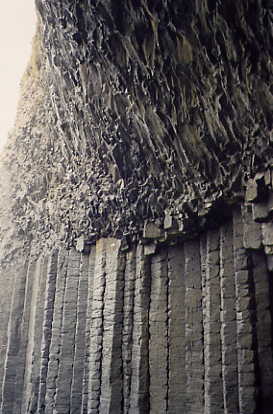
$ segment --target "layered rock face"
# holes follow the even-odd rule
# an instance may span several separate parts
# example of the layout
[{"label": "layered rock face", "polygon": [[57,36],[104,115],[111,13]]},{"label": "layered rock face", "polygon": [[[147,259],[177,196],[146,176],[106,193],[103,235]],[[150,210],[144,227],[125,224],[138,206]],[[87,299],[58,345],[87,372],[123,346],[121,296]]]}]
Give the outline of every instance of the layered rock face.
[{"label": "layered rock face", "polygon": [[273,412],[272,279],[273,263],[273,148],[270,133],[272,118],[270,4],[266,1],[151,1],[127,0],[121,4],[108,0],[102,1],[36,0],[39,23],[29,66],[22,82],[22,96],[15,128],[2,158],[1,175],[1,280],[4,287],[0,295],[0,411],[4,414],[56,413],[125,414],[268,414]]}]

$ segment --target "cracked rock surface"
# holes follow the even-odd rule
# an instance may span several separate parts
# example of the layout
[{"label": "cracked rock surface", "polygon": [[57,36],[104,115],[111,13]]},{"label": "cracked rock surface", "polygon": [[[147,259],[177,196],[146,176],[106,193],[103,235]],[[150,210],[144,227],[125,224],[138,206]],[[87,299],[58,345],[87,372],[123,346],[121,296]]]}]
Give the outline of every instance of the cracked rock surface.
[{"label": "cracked rock surface", "polygon": [[273,210],[272,79],[272,14],[268,0],[196,0],[191,2],[164,0],[126,0],[120,3],[110,0],[36,0],[38,25],[30,61],[23,79],[16,123],[1,158],[0,243],[0,414],[273,414],[272,322],[273,318]]},{"label": "cracked rock surface", "polygon": [[202,227],[211,209],[236,203],[243,198],[247,181],[271,165],[272,157],[272,124],[270,80],[272,74],[270,16],[270,4],[266,1],[245,1],[241,2],[200,0],[191,3],[166,1],[126,1],[120,6],[111,1],[60,1],[36,0],[40,20],[34,53],[34,63],[23,88],[22,116],[9,149],[9,167],[15,171],[16,220],[22,232],[26,231],[55,242],[57,236],[70,246],[82,234],[90,241],[110,235],[120,238],[140,234],[146,220],[155,221],[162,228],[165,216],[170,216],[184,229],[190,219],[191,226]]}]

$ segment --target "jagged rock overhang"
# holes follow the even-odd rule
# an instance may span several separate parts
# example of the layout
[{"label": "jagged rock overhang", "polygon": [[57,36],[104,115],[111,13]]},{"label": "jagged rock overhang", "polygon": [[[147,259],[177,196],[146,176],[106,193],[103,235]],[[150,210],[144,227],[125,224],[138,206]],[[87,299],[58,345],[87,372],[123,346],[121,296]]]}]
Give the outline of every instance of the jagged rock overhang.
[{"label": "jagged rock overhang", "polygon": [[[203,0],[192,4],[167,2],[124,2],[122,10],[112,2],[36,1],[41,18],[42,49],[47,61],[42,67],[44,89],[47,96],[45,121],[46,135],[50,137],[45,158],[34,162],[36,171],[41,171],[44,189],[39,196],[40,183],[34,183],[32,177],[26,174],[32,188],[36,189],[35,202],[46,204],[42,216],[38,210],[35,218],[31,213],[34,204],[26,203],[26,213],[36,231],[54,243],[57,233],[69,245],[74,245],[77,238],[83,236],[92,241],[104,236],[122,237],[141,234],[146,220],[153,221],[163,229],[165,215],[173,217],[180,227],[186,227],[188,222],[200,226],[211,207],[217,209],[217,203],[230,205],[242,202],[249,178],[253,180],[257,172],[264,172],[272,167],[272,143],[269,132],[271,127],[270,54],[269,10],[267,2],[210,2]],[[20,226],[24,228],[26,217],[21,217]],[[33,166],[33,159],[27,159],[25,163]]]}]

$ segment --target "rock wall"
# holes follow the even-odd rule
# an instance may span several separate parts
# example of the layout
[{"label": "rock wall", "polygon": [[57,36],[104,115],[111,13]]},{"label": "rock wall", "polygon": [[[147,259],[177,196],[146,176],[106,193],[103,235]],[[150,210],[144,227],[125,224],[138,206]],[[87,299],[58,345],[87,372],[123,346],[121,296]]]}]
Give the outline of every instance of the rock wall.
[{"label": "rock wall", "polygon": [[273,410],[273,364],[272,360],[273,304],[272,274],[273,270],[273,169],[272,122],[270,5],[267,0],[215,1],[125,0],[122,5],[110,0],[36,0],[39,21],[30,62],[22,82],[22,94],[16,124],[1,159],[0,244],[0,414],[149,414],[271,414]]},{"label": "rock wall", "polygon": [[56,249],[37,258],[30,255],[12,268],[13,279],[7,275],[6,281],[4,310],[0,314],[5,320],[1,326],[1,414],[55,413],[130,414],[161,413],[186,414],[270,414],[273,408],[272,311],[272,265],[264,250],[270,236],[272,244],[272,223],[258,224],[249,219],[249,212],[238,207],[233,212],[233,218],[218,228],[212,229],[189,241],[171,246],[160,247],[153,253],[141,243],[128,250],[123,247],[121,241],[113,238],[101,239],[88,252],[82,253],[75,250]]},{"label": "rock wall", "polygon": [[12,162],[8,162],[8,168],[14,171],[15,183],[14,195],[16,220],[19,230],[52,244],[61,237],[66,245],[73,246],[77,238],[83,235],[92,243],[102,237],[140,237],[145,220],[157,221],[162,227],[165,214],[170,215],[184,228],[190,219],[190,228],[203,226],[207,216],[212,209],[226,208],[243,200],[247,182],[271,166],[273,154],[271,130],[272,126],[271,61],[272,57],[271,48],[270,6],[267,1],[245,0],[241,2],[198,0],[193,2],[161,0],[126,0],[121,7],[109,0],[97,1],[37,0],[39,26],[32,67],[23,90],[24,94],[21,109],[25,114],[15,133],[17,143],[11,142]]}]

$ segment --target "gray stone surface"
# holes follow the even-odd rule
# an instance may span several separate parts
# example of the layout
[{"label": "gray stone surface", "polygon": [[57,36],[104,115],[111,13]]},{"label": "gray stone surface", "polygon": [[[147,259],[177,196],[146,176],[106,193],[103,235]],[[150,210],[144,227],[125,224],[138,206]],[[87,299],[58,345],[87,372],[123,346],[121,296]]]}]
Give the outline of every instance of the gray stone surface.
[{"label": "gray stone surface", "polygon": [[93,283],[92,306],[92,310],[90,324],[91,324],[90,335],[89,364],[88,403],[88,408],[87,412],[90,414],[95,414],[99,413],[99,409],[101,388],[101,375],[102,357],[103,335],[104,329],[103,320],[104,298],[106,281],[105,279],[106,253],[105,240],[101,240],[96,247],[96,257]]},{"label": "gray stone surface", "polygon": [[26,285],[29,266],[28,257],[20,261],[14,269],[16,273],[14,281],[12,294],[10,297],[11,304],[8,324],[5,328],[4,325],[1,330],[7,330],[7,340],[6,353],[4,359],[4,368],[2,386],[1,411],[4,413],[15,412],[21,409],[18,406],[19,402],[17,398],[17,383],[18,385],[18,396],[22,396],[22,373],[24,369],[25,361],[24,354],[22,354],[25,349],[25,336],[28,332],[22,332],[21,327],[23,320],[23,315],[26,297]]},{"label": "gray stone surface", "polygon": [[121,412],[122,408],[122,339],[123,317],[124,283],[125,255],[120,252],[120,240],[106,239],[106,260],[105,273],[106,283],[104,297],[103,322],[103,337],[102,350],[101,379],[100,412],[107,413]]},{"label": "gray stone surface", "polygon": [[[151,290],[149,316],[149,366],[150,382],[149,386],[150,400],[150,413],[155,414],[161,412],[168,412],[169,374],[169,317],[168,313],[169,301],[169,284],[168,271],[167,250],[163,250],[151,258]],[[160,355],[160,364],[157,362]]]},{"label": "gray stone surface", "polygon": [[[4,361],[2,367],[4,373],[1,388],[1,414],[95,414],[143,414],[148,413],[201,414],[272,414],[273,367],[272,354],[272,282],[265,250],[254,243],[251,216],[235,208],[233,218],[218,228],[209,230],[194,239],[165,246],[159,245],[153,254],[145,255],[145,246],[140,243],[124,249],[124,242],[111,238],[102,239],[91,248],[89,253],[62,249],[52,251],[49,256],[29,256],[29,260],[18,262],[15,279],[7,270],[8,289],[13,288],[9,324],[0,326],[7,343],[3,342]],[[268,221],[264,231],[264,243],[270,238]],[[0,293],[2,306],[6,303]]]},{"label": "gray stone surface", "polygon": [[39,22],[31,60],[22,83],[22,96],[15,128],[2,159],[4,168],[2,187],[6,187],[6,174],[13,176],[8,180],[10,220],[16,225],[15,234],[27,235],[31,233],[45,245],[53,245],[59,237],[67,246],[76,245],[80,251],[90,249],[90,243],[100,238],[139,235],[158,237],[164,228],[172,232],[186,225],[188,233],[212,220],[220,221],[228,212],[229,207],[245,199],[250,202],[267,204],[267,189],[272,186],[271,168],[273,152],[271,130],[271,69],[270,2],[247,0],[240,2],[221,3],[202,0],[195,2],[179,1],[175,6],[170,0],[144,1],[127,0],[123,8],[109,1],[91,3],[85,0],[74,5],[69,1],[36,0]]},{"label": "gray stone surface", "polygon": [[148,259],[144,256],[143,247],[144,246],[138,245],[136,252],[136,274],[134,296],[133,338],[132,349],[132,369],[130,403],[129,414],[142,414],[149,412],[149,311],[151,282],[150,277],[150,264]]},{"label": "gray stone surface", "polygon": [[68,260],[68,252],[60,250],[58,258],[58,268],[56,286],[56,294],[54,306],[54,311],[52,325],[52,335],[50,347],[47,376],[47,388],[45,400],[46,400],[46,404],[45,413],[52,413],[55,406],[55,404],[57,381],[59,371],[61,348],[61,335],[63,320],[64,296],[65,292],[67,272]]},{"label": "gray stone surface", "polygon": [[123,375],[123,408],[124,414],[128,414],[130,406],[131,387],[132,371],[132,366],[133,362],[132,359],[133,345],[134,313],[134,294],[135,290],[136,268],[136,248],[126,254],[126,262],[124,278],[124,310],[122,338],[122,359],[123,367],[122,365]]},{"label": "gray stone surface", "polygon": [[202,302],[201,264],[200,259],[200,249],[199,240],[186,242],[184,247],[185,259],[185,349],[186,353],[185,358],[186,384],[186,412],[190,414],[202,414],[204,410],[204,344],[203,325]]},{"label": "gray stone surface", "polygon": [[239,414],[251,414],[256,412],[256,403],[255,399],[256,389],[255,390],[256,383],[254,361],[254,345],[253,306],[252,302],[253,298],[253,293],[251,287],[251,268],[249,262],[249,257],[247,252],[243,246],[243,224],[240,208],[234,212],[233,223],[234,266],[235,278],[236,312],[237,328],[238,369],[239,406]]},{"label": "gray stone surface", "polygon": [[168,414],[178,414],[186,411],[186,379],[187,377],[185,369],[185,309],[185,260],[183,246],[173,247],[168,249],[168,277],[169,281],[168,292],[168,310],[169,314],[168,323],[168,367],[169,371],[168,376]]},{"label": "gray stone surface", "polygon": [[0,160],[0,414],[271,414],[273,389],[272,367],[273,173],[271,66],[272,48],[269,1],[147,0],[106,1],[36,0],[39,19],[31,58],[22,82],[22,90],[16,123]]},{"label": "gray stone surface", "polygon": [[223,395],[222,372],[222,359],[220,334],[221,330],[220,313],[221,306],[220,287],[220,280],[219,231],[209,231],[207,235],[206,246],[206,264],[205,283],[203,287],[205,290],[205,298],[206,302],[203,322],[204,332],[204,369],[205,367],[204,381],[205,412],[209,414],[216,414],[223,411]]},{"label": "gray stone surface", "polygon": [[[90,332],[92,328],[92,316],[93,294],[94,275],[95,269],[96,252],[96,248],[94,245],[91,249],[88,259],[88,264],[87,281],[88,285],[87,292],[87,305],[86,314],[85,337],[85,357],[83,371],[83,378],[82,399],[81,414],[87,414],[88,410],[88,402],[89,380],[89,367],[90,349],[91,351],[90,342]],[[84,263],[86,259],[83,258]]]},{"label": "gray stone surface", "polygon": [[273,377],[272,337],[272,330],[270,327],[272,326],[271,311],[270,286],[270,276],[267,269],[265,254],[261,251],[257,252],[252,252],[253,268],[253,281],[255,293],[255,298],[256,316],[255,323],[256,345],[256,353],[255,358],[259,371],[260,382],[259,387],[259,396],[262,402],[262,408],[265,414],[270,414],[273,410],[273,395],[272,391]]},{"label": "gray stone surface", "polygon": [[223,399],[224,397],[224,414],[231,414],[239,412],[238,385],[238,369],[237,364],[238,360],[237,353],[237,334],[236,311],[235,281],[234,274],[233,245],[233,227],[230,222],[221,228],[220,235],[220,281],[221,303],[221,333],[222,355]]},{"label": "gray stone surface", "polygon": [[42,338],[40,356],[40,370],[38,379],[39,383],[39,388],[37,405],[37,409],[38,413],[43,413],[45,405],[45,401],[47,388],[47,377],[49,365],[49,358],[52,335],[53,320],[55,299],[56,297],[56,285],[58,262],[58,250],[55,250],[50,256],[47,265],[46,283],[45,292],[44,305],[43,310],[42,333]]},{"label": "gray stone surface", "polygon": [[84,370],[86,359],[86,318],[87,310],[88,288],[88,281],[89,259],[88,255],[83,255],[82,253],[80,261],[80,268],[77,303],[77,318],[75,336],[74,347],[73,376],[71,387],[70,408],[71,413],[75,413],[79,412],[79,407],[81,407],[83,398],[83,388]]}]

